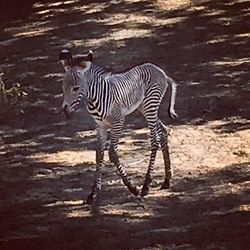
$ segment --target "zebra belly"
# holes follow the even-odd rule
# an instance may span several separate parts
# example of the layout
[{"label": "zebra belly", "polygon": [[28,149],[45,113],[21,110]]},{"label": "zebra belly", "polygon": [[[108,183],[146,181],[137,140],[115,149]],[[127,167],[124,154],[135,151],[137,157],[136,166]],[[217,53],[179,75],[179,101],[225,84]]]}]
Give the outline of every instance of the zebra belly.
[{"label": "zebra belly", "polygon": [[125,116],[131,113],[137,109],[140,105],[142,102],[143,98],[139,99],[141,100],[136,100],[138,101],[134,103],[128,107],[122,107],[122,114]]}]

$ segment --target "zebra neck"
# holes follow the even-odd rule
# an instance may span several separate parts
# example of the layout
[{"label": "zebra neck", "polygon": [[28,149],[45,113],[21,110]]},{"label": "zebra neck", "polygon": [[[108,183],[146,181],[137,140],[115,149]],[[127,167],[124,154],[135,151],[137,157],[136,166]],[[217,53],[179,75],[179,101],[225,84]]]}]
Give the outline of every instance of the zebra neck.
[{"label": "zebra neck", "polygon": [[90,114],[97,120],[101,120],[105,119],[110,112],[113,102],[113,97],[109,83],[104,79],[102,79],[98,81],[94,78],[93,78],[89,86],[88,97],[88,103],[87,108]]}]

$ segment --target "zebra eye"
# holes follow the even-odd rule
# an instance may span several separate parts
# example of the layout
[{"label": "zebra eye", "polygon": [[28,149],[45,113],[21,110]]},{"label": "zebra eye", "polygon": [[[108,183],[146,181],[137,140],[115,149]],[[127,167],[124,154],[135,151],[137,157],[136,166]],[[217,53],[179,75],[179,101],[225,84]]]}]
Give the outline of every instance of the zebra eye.
[{"label": "zebra eye", "polygon": [[78,91],[80,87],[78,86],[74,87],[72,90],[73,92],[77,92]]}]

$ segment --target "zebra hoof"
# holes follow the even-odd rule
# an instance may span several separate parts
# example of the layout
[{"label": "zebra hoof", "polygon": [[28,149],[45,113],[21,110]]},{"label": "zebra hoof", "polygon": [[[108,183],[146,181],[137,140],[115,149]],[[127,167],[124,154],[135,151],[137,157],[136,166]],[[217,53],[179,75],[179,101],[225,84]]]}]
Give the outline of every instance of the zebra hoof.
[{"label": "zebra hoof", "polygon": [[136,186],[130,186],[132,187],[128,187],[129,191],[136,196],[140,195],[139,194],[139,191]]},{"label": "zebra hoof", "polygon": [[93,197],[91,197],[89,196],[86,201],[87,206],[88,205],[92,205],[94,202],[94,201]]},{"label": "zebra hoof", "polygon": [[96,198],[96,195],[92,195],[94,194],[93,193],[89,194],[89,195],[86,201],[86,204],[91,205],[95,202]]},{"label": "zebra hoof", "polygon": [[169,189],[170,187],[170,185],[169,180],[165,180],[162,185],[160,189]]},{"label": "zebra hoof", "polygon": [[141,197],[142,197],[146,196],[149,192],[149,187],[145,185],[144,185],[141,191]]}]

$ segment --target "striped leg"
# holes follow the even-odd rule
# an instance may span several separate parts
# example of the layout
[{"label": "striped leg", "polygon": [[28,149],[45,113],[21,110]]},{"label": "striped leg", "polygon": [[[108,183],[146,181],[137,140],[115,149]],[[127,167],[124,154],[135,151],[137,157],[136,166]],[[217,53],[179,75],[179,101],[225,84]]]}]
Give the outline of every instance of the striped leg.
[{"label": "striped leg", "polygon": [[128,177],[126,172],[122,164],[120,163],[119,158],[117,153],[118,149],[118,145],[119,139],[121,135],[123,126],[123,120],[112,125],[111,130],[111,144],[109,150],[109,158],[112,163],[116,166],[118,174],[122,178],[123,182],[127,187],[132,194],[137,195],[139,194],[139,192],[136,187],[136,186],[132,184],[131,179]]},{"label": "striped leg", "polygon": [[160,140],[160,136],[158,133],[158,110],[165,91],[164,90],[160,88],[158,84],[156,84],[149,89],[147,90],[145,98],[142,104],[139,108],[139,109],[145,117],[147,121],[150,132],[151,148],[151,152],[150,159],[147,172],[145,179],[144,184],[141,191],[141,196],[144,196],[148,194],[151,181],[152,181],[152,173],[154,166],[158,148],[159,148]]},{"label": "striped leg", "polygon": [[102,168],[104,159],[104,154],[105,146],[107,135],[107,130],[105,127],[97,126],[97,132],[98,146],[96,152],[96,171],[95,180],[93,185],[92,190],[87,199],[87,204],[92,204],[94,200],[95,200],[99,190],[101,189],[101,188]]},{"label": "striped leg", "polygon": [[152,173],[154,166],[156,156],[158,148],[159,148],[159,138],[157,132],[157,123],[153,122],[155,123],[149,123],[150,132],[151,146],[151,152],[150,159],[147,172],[144,183],[141,193],[141,196],[144,196],[148,194],[151,181],[152,181]]},{"label": "striped leg", "polygon": [[158,133],[160,136],[160,142],[163,156],[165,168],[165,179],[161,187],[161,189],[168,189],[170,186],[170,178],[171,180],[173,170],[172,169],[170,160],[168,144],[168,136],[167,131],[165,127],[159,119],[158,124]]}]

